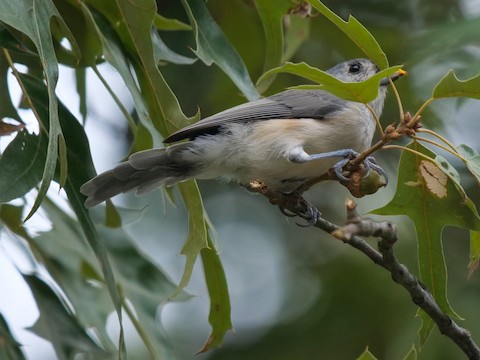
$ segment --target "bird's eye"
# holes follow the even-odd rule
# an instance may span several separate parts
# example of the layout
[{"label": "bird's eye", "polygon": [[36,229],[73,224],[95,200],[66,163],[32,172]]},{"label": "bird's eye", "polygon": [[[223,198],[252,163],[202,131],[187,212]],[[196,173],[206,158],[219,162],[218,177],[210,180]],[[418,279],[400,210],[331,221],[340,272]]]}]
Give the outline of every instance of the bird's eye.
[{"label": "bird's eye", "polygon": [[351,74],[358,73],[361,69],[361,65],[357,63],[353,63],[355,64],[350,65],[349,69],[349,73],[353,73]]}]

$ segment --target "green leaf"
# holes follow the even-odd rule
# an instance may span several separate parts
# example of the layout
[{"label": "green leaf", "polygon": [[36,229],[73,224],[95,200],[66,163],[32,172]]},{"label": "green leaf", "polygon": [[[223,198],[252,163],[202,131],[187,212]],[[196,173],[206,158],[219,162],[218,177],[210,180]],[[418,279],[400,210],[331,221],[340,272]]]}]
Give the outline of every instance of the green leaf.
[{"label": "green leaf", "polygon": [[109,354],[102,349],[89,337],[76,318],[66,307],[63,302],[52,290],[52,289],[35,275],[23,275],[24,280],[26,281],[35,299],[40,312],[40,316],[30,330],[36,334],[51,342],[58,358],[64,360],[74,359],[75,355],[81,353],[99,357],[105,357]]},{"label": "green leaf", "polygon": [[[106,242],[118,282],[122,297],[128,299],[130,303],[123,304],[138,333],[151,355],[151,359],[171,359],[175,357],[167,336],[158,320],[161,307],[169,301],[169,297],[175,289],[175,286],[157,266],[139,249],[122,228],[114,229],[98,226],[99,232]],[[185,300],[189,298],[183,291],[175,300]],[[129,309],[132,303],[134,309]]]},{"label": "green leaf", "polygon": [[186,241],[181,250],[181,254],[186,256],[185,269],[179,284],[175,292],[173,293],[172,298],[176,296],[179,292],[185,288],[189,281],[193,270],[194,265],[198,256],[202,250],[208,248],[208,239],[207,226],[204,217],[204,211],[202,199],[199,192],[198,187],[195,181],[193,180],[177,184],[189,214],[188,236]]},{"label": "green leaf", "polygon": [[480,154],[474,149],[465,144],[462,144],[456,147],[456,151],[466,160],[465,163],[472,174],[476,180],[479,185],[480,183]]},{"label": "green leaf", "polygon": [[[0,53],[0,119],[7,118],[11,118],[16,120],[20,122],[23,122],[18,114],[16,109],[13,105],[9,90],[7,78],[9,68],[9,64],[2,50]],[[1,32],[7,32],[6,28]]]},{"label": "green leaf", "polygon": [[303,43],[308,39],[310,31],[310,27],[311,23],[309,18],[304,17],[295,15],[290,15],[286,19],[285,26],[285,36],[284,40],[285,44],[285,48],[283,56],[282,61],[283,62],[289,61],[294,55]]},{"label": "green leaf", "polygon": [[97,62],[101,61],[102,53],[102,44],[94,28],[82,11],[80,2],[60,0],[54,0],[56,6],[63,19],[68,24],[78,46],[80,55],[80,59],[73,59],[68,50],[61,58],[59,53],[59,62],[73,67],[77,69],[91,66],[97,64]]},{"label": "green leaf", "polygon": [[194,32],[197,48],[194,52],[206,65],[210,65],[214,63],[222,69],[227,74],[246,97],[250,101],[258,99],[260,97],[251,80],[246,67],[239,55],[229,42],[220,28],[211,16],[203,0],[181,0],[189,17]]},{"label": "green leaf", "polygon": [[208,241],[208,248],[201,249],[201,257],[204,269],[205,276],[210,298],[210,308],[209,321],[212,327],[212,332],[205,344],[199,352],[206,352],[213,347],[220,346],[227,331],[232,329],[232,324],[230,314],[230,303],[228,289],[225,274],[218,254],[209,236]]},{"label": "green leaf", "polygon": [[369,351],[368,346],[364,351],[357,359],[358,360],[377,360],[377,358]]},{"label": "green leaf", "polygon": [[[40,205],[49,187],[50,183],[53,179],[57,162],[58,148],[62,143],[58,140],[62,136],[62,132],[59,121],[57,107],[57,99],[55,93],[55,89],[58,78],[58,65],[55,54],[50,26],[51,20],[55,19],[72,44],[75,53],[78,58],[78,49],[75,40],[65,24],[58,11],[51,0],[45,0],[40,3],[33,0],[20,0],[16,1],[4,1],[0,2],[0,21],[5,23],[27,35],[35,45],[43,65],[49,96],[49,131],[48,150],[41,185],[35,202],[30,212],[27,216],[25,220],[27,220],[33,215]],[[65,161],[61,161],[60,166],[66,170],[67,165]]]},{"label": "green leaf", "polygon": [[0,312],[0,359],[17,360],[24,360],[26,359],[21,349],[21,344],[16,341],[11,332],[5,319]]},{"label": "green leaf", "polygon": [[318,11],[334,24],[350,38],[366,55],[370,59],[378,66],[382,69],[386,68],[389,66],[387,58],[385,54],[376,40],[370,32],[356,19],[351,14],[346,22],[329,9],[319,0],[309,0],[309,3]]},{"label": "green leaf", "polygon": [[422,325],[418,332],[419,340],[419,347],[421,350],[421,348],[426,342],[431,332],[434,328],[435,327],[435,323],[422,309],[418,309],[417,316],[420,316],[422,320]]},{"label": "green leaf", "polygon": [[158,63],[164,61],[176,64],[183,65],[190,65],[197,61],[197,59],[184,56],[177,53],[170,49],[163,41],[157,31],[152,30],[152,41],[154,48],[155,59]]},{"label": "green leaf", "polygon": [[78,321],[85,327],[93,327],[104,348],[113,352],[117,350],[110,339],[105,326],[108,318],[114,308],[105,286],[99,286],[105,282],[101,275],[102,271],[92,251],[88,246],[78,221],[72,218],[47,199],[42,206],[45,210],[52,225],[52,229],[32,238],[28,236],[21,223],[20,217],[15,221],[9,221],[9,229],[19,228],[24,231],[22,236],[40,256],[48,271],[66,295],[73,306]]},{"label": "green leaf", "polygon": [[[151,132],[156,147],[161,145],[159,133],[164,136],[188,124],[193,120],[184,115],[176,98],[160,72],[155,57],[152,41],[152,31],[153,23],[156,13],[156,5],[155,1],[133,0],[119,0],[115,2],[106,2],[102,0],[88,0],[91,4],[107,18],[111,24],[115,24],[115,30],[121,41],[133,60],[132,64],[135,70],[144,100],[149,108],[145,113],[149,122],[153,122],[154,128]],[[137,108],[138,114],[145,110]],[[122,77],[126,76],[126,72],[121,72]],[[153,127],[144,124],[149,130]]]},{"label": "green leaf", "polygon": [[75,71],[75,81],[77,93],[79,97],[79,111],[82,116],[83,123],[85,126],[87,115],[87,92],[86,71],[84,68],[76,68]]},{"label": "green leaf", "polygon": [[[417,142],[413,142],[407,147],[424,155],[428,158],[407,151],[403,152],[400,160],[397,189],[393,199],[385,206],[372,212],[376,214],[387,215],[408,215],[415,224],[418,241],[418,255],[421,280],[430,291],[438,304],[444,312],[451,316],[458,318],[457,314],[451,309],[447,299],[447,276],[441,238],[442,230],[446,225],[450,225],[479,230],[480,226],[480,220],[473,203],[455,181],[442,171],[432,159],[435,154]],[[425,340],[431,328],[427,323],[429,319],[422,311],[424,324],[429,327],[424,329],[423,338]]]},{"label": "green leaf", "polygon": [[310,88],[325,90],[337,96],[346,100],[354,101],[363,103],[367,103],[373,100],[377,97],[380,82],[383,78],[391,75],[402,68],[400,66],[396,66],[383,70],[366,80],[361,82],[347,83],[341,81],[329,74],[316,68],[312,67],[305,63],[293,63],[287,62],[285,65],[271,70],[262,75],[259,81],[274,74],[281,73],[289,73],[300,76],[322,85],[304,86],[298,86],[293,88],[305,89]]},{"label": "green leaf", "polygon": [[40,182],[46,158],[47,140],[45,136],[38,136],[34,134],[30,134],[25,130],[17,133],[15,138],[7,147],[4,152],[0,157],[0,204],[23,196]]},{"label": "green leaf", "polygon": [[[282,62],[284,51],[284,43],[283,20],[292,4],[290,0],[280,0],[275,1],[267,0],[255,0],[255,4],[262,23],[265,35],[265,58],[263,72],[265,72],[273,68],[280,66]],[[257,83],[257,90],[262,94],[271,84],[275,78],[273,75],[272,77],[266,78],[261,83]]]},{"label": "green leaf", "polygon": [[438,165],[444,173],[446,173],[455,184],[460,191],[464,191],[461,187],[460,182],[461,180],[460,175],[456,169],[443,157],[437,154],[434,160],[435,160],[436,165]]},{"label": "green leaf", "polygon": [[[82,228],[87,239],[101,266],[104,278],[118,316],[120,323],[122,325],[121,299],[107,253],[105,245],[97,233],[88,212],[84,206],[85,196],[79,193],[79,189],[81,185],[93,177],[95,173],[89,149],[88,140],[83,128],[72,114],[56,99],[60,116],[61,123],[64,130],[67,152],[67,158],[70,165],[68,168],[68,176],[65,186],[65,192]],[[44,119],[48,118],[49,110],[47,92],[44,84],[40,81],[28,75],[21,75],[20,79],[40,119]],[[123,326],[120,325],[120,330],[119,347],[121,350],[121,358],[125,350],[123,334]]]},{"label": "green leaf", "polygon": [[478,268],[480,263],[480,232],[478,231],[471,230],[470,233],[470,260],[468,266],[468,275],[470,278],[473,274]]},{"label": "green leaf", "polygon": [[412,347],[405,357],[404,356],[403,360],[417,360],[417,352],[415,346],[416,345],[412,345]]},{"label": "green leaf", "polygon": [[[122,78],[129,91],[132,96],[139,119],[141,123],[144,127],[148,128],[149,132],[155,134],[156,132],[154,125],[148,115],[148,110],[136,81],[130,70],[131,64],[121,46],[118,36],[105,17],[95,10],[89,8],[83,4],[82,9],[88,21],[96,30],[99,36],[103,46],[104,55],[107,62],[115,68]],[[112,89],[107,88],[108,92]]]},{"label": "green leaf", "polygon": [[466,80],[459,80],[452,69],[439,81],[439,83],[435,86],[432,97],[436,99],[440,98],[453,97],[467,97],[476,99],[480,99],[480,75],[471,78]]},{"label": "green leaf", "polygon": [[192,30],[191,26],[180,21],[176,19],[173,19],[167,18],[157,13],[154,19],[154,23],[155,27],[159,30]]}]

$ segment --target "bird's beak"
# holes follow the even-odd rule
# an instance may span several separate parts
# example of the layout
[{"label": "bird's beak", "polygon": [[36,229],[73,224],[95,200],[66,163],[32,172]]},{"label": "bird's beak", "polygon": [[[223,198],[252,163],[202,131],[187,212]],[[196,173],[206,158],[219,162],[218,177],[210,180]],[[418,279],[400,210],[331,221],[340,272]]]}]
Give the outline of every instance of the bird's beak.
[{"label": "bird's beak", "polygon": [[386,86],[390,84],[390,78],[392,81],[396,81],[399,78],[403,76],[407,75],[407,72],[402,69],[401,69],[397,71],[392,75],[390,77],[386,77],[381,80],[380,85],[382,86]]}]

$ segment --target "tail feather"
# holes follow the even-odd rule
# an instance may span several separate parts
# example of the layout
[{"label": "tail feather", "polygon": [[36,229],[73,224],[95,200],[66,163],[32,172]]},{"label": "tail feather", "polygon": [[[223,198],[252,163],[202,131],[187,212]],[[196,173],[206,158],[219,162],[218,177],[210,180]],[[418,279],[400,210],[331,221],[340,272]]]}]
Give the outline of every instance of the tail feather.
[{"label": "tail feather", "polygon": [[[105,172],[97,176],[86,183],[80,188],[80,192],[87,196],[85,203],[86,208],[92,207],[118,194],[134,191],[139,195],[143,194],[163,185],[172,185],[176,183],[193,177],[194,164],[182,160],[181,151],[188,149],[188,143],[182,143],[167,148],[147,150],[131,155],[128,161],[122,163],[113,169]],[[173,148],[174,151],[168,151]]]}]

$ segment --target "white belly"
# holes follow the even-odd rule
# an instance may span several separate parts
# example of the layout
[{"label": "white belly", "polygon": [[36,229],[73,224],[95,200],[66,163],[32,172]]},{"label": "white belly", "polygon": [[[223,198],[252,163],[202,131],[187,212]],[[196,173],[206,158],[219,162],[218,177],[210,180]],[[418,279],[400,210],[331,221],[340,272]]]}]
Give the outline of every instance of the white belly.
[{"label": "white belly", "polygon": [[297,163],[289,161],[289,154],[294,148],[302,147],[309,155],[345,149],[353,149],[360,152],[369,147],[372,140],[375,124],[372,119],[370,124],[363,124],[358,122],[353,124],[345,124],[336,119],[323,120],[305,119],[286,120],[282,119],[253,122],[246,124],[230,124],[227,129],[220,134],[200,137],[194,140],[195,148],[199,150],[192,156],[184,155],[191,162],[194,156],[198,157],[203,163],[203,170],[196,178],[215,178],[220,177],[230,179],[245,184],[253,180],[260,180],[264,182],[271,188],[278,191],[290,191],[297,187],[299,183],[307,179],[321,175],[333,166],[340,158],[332,158],[315,160],[304,163]]}]

